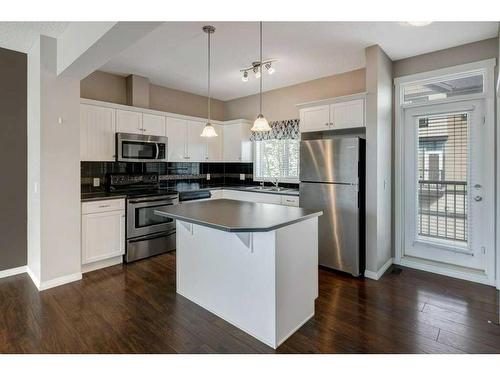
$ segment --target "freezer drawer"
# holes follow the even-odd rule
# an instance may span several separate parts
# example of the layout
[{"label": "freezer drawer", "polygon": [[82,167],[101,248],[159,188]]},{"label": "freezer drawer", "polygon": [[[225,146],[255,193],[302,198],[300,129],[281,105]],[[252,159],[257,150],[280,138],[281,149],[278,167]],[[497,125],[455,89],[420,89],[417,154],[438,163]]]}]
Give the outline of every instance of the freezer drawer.
[{"label": "freezer drawer", "polygon": [[325,139],[301,141],[300,146],[300,181],[311,182],[350,183],[358,183],[358,166],[360,146],[360,139],[355,137],[349,138]]},{"label": "freezer drawer", "polygon": [[306,183],[300,182],[300,207],[323,210],[323,215],[319,217],[319,228],[318,232],[319,240],[319,264],[326,267],[350,273],[355,276],[359,276],[363,272],[360,260],[360,211],[358,207],[358,191],[357,186],[338,184]]}]

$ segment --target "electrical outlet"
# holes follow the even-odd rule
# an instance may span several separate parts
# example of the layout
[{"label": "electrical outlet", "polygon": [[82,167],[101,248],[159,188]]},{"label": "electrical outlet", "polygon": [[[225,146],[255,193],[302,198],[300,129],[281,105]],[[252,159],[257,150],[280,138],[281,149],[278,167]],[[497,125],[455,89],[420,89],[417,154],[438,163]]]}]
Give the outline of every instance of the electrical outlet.
[{"label": "electrical outlet", "polygon": [[206,176],[206,180],[210,180],[211,178],[210,173],[207,173]]},{"label": "electrical outlet", "polygon": [[240,180],[244,181],[245,179],[245,174],[240,174]]},{"label": "electrical outlet", "polygon": [[100,178],[93,178],[93,186],[95,187],[99,187],[100,185]]}]

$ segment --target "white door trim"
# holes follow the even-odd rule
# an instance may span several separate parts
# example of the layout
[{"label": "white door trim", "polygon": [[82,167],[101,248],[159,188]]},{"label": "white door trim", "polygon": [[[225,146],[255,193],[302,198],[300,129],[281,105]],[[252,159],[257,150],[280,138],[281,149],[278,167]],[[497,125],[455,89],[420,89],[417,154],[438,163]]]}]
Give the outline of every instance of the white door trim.
[{"label": "white door trim", "polygon": [[[404,110],[401,87],[406,84],[417,81],[431,79],[435,77],[450,75],[473,70],[483,70],[485,79],[484,93],[473,98],[484,100],[485,118],[485,125],[488,130],[491,149],[495,150],[495,83],[494,70],[496,63],[496,58],[471,63],[402,77],[394,79],[395,89],[395,213],[395,254],[394,263],[416,268],[415,262],[405,262],[403,254],[405,224],[404,219],[404,162],[404,132],[402,128],[404,121]],[[500,290],[500,260],[496,256],[497,250],[500,246],[500,238],[495,232],[495,248],[488,252],[488,263],[494,270],[496,260],[496,274],[489,274],[485,283],[496,286]],[[496,186],[494,189],[497,215],[491,219],[496,221],[497,233],[500,231],[500,204],[495,197],[500,196],[500,167],[497,162]],[[442,267],[419,267],[432,272],[452,276],[449,271],[441,270]],[[494,155],[490,171],[495,172],[495,163],[498,155]],[[471,96],[452,100],[470,100]],[[480,282],[485,279],[474,277],[474,281]],[[453,277],[463,278],[460,272]],[[497,131],[498,141],[500,145],[500,136]],[[426,104],[439,104],[435,101]]]}]

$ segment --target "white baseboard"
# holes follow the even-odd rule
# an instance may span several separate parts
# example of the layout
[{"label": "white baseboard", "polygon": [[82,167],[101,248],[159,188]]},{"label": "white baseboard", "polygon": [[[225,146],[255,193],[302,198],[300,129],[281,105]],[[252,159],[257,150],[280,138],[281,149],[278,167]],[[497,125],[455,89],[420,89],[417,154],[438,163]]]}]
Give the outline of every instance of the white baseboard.
[{"label": "white baseboard", "polygon": [[369,270],[365,270],[364,276],[371,279],[375,280],[379,280],[382,276],[393,263],[393,258],[389,258],[389,260],[376,272],[371,271]]},{"label": "white baseboard", "polygon": [[83,273],[80,272],[72,274],[56,278],[46,281],[41,282],[39,288],[38,288],[40,291],[45,290],[65,284],[72,282],[77,281],[82,279],[82,274]]},{"label": "white baseboard", "polygon": [[459,279],[475,282],[486,285],[495,286],[488,278],[484,273],[471,271],[469,272],[465,269],[461,269],[449,267],[446,267],[440,264],[422,260],[420,262],[418,258],[411,258],[405,257],[395,264],[428,272],[434,273]]},{"label": "white baseboard", "polygon": [[0,278],[2,278],[16,275],[27,272],[27,266],[20,266],[22,267],[18,267],[0,271]]},{"label": "white baseboard", "polygon": [[29,267],[27,267],[27,272],[31,279],[33,283],[34,283],[38,290],[40,290],[40,282],[39,278],[35,275]]},{"label": "white baseboard", "polygon": [[103,260],[87,264],[83,264],[81,268],[82,268],[82,273],[85,273],[104,268],[112,266],[123,263],[123,257],[124,256],[121,255],[108,259]]}]

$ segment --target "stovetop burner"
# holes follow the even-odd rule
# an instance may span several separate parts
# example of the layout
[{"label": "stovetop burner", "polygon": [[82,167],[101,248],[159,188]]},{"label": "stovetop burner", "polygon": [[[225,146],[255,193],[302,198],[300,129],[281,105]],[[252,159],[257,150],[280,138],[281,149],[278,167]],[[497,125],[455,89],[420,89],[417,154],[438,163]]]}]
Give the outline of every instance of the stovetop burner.
[{"label": "stovetop burner", "polygon": [[127,197],[132,197],[136,198],[143,197],[165,195],[177,195],[177,190],[166,188],[161,188],[159,184],[158,175],[156,174],[136,174],[132,175],[126,174],[111,174],[108,179],[109,183],[107,191],[115,193],[121,192],[127,195]]}]

